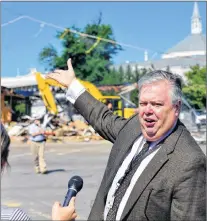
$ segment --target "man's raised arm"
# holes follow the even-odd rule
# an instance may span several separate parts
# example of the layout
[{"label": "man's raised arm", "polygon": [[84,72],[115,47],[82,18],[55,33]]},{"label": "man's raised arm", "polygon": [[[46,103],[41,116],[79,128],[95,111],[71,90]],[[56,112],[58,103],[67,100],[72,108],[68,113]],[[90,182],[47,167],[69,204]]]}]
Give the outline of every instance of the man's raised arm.
[{"label": "man's raised arm", "polygon": [[112,111],[108,110],[107,106],[101,102],[97,100],[87,92],[84,86],[77,79],[71,63],[71,59],[68,59],[67,66],[68,64],[68,70],[56,70],[45,77],[53,79],[62,85],[68,88],[68,90],[66,94],[66,98],[72,103],[79,112],[88,122],[103,138],[108,140],[114,143],[119,132],[126,122],[127,120],[121,117],[114,115]]}]

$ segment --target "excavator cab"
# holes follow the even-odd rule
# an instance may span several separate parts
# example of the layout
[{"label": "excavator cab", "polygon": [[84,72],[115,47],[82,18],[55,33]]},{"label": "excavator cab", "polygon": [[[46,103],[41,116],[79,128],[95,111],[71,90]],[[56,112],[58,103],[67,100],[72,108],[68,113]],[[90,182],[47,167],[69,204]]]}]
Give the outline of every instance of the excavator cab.
[{"label": "excavator cab", "polygon": [[130,104],[121,97],[119,96],[104,96],[104,99],[100,99],[100,101],[107,105],[110,103],[112,104],[112,109],[113,113],[119,116],[123,117],[128,118],[135,114],[135,112],[136,106],[134,104],[130,103]]}]

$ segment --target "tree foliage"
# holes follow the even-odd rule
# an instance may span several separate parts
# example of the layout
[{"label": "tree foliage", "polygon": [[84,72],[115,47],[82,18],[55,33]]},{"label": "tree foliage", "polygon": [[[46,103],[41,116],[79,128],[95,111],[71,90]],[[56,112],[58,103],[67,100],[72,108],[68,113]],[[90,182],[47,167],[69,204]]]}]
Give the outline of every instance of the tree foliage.
[{"label": "tree foliage", "polygon": [[[58,32],[56,37],[62,42],[62,51],[59,56],[56,50],[52,45],[43,48],[39,55],[39,61],[45,65],[46,70],[59,69],[67,69],[67,60],[71,56],[74,69],[76,73],[77,77],[83,80],[87,80],[93,83],[100,83],[104,78],[104,76],[109,74],[109,67],[112,63],[111,58],[119,51],[123,49],[118,45],[103,41],[97,42],[97,39],[89,38],[84,35],[75,34],[69,31],[65,31],[61,32]],[[77,30],[75,31],[115,41],[113,34],[112,27],[109,25],[102,24],[102,13],[97,20],[91,24],[87,24],[82,30],[74,26],[70,29]]]},{"label": "tree foliage", "polygon": [[206,67],[201,67],[198,65],[191,67],[191,70],[186,73],[185,74],[185,75],[187,79],[187,84],[183,87],[183,91],[184,95],[189,103],[196,109],[201,109],[205,108],[206,104]]},{"label": "tree foliage", "polygon": [[[111,69],[109,68],[112,64],[112,59],[122,48],[118,45],[103,41],[98,42],[97,39],[89,38],[83,35],[75,34],[69,31],[63,31],[61,32],[57,32],[56,38],[60,40],[62,44],[62,50],[59,54],[52,44],[43,48],[39,55],[40,62],[44,64],[46,70],[61,69],[67,69],[67,60],[71,56],[74,69],[78,78],[89,81],[95,84],[103,85],[131,83],[138,82],[139,78],[150,70],[155,70],[153,63],[148,71],[145,69],[141,70],[136,67],[133,70],[129,64],[125,71],[121,65],[117,71],[115,68]],[[185,74],[187,79],[187,83],[183,89],[184,94],[189,103],[196,109],[203,109],[206,105],[206,67],[202,68],[198,66],[191,67],[191,70]],[[100,13],[99,17],[90,24],[88,24],[82,29],[72,26],[70,29],[83,33],[115,41],[115,39],[111,25],[102,24],[102,14]],[[131,93],[131,100],[137,104],[138,99],[136,90]],[[23,111],[24,106],[18,107],[19,111]],[[168,72],[171,67],[167,67]]]},{"label": "tree foliage", "polygon": [[21,104],[16,104],[14,108],[15,110],[15,112],[17,112],[21,114],[25,114],[26,112],[26,104],[24,103],[19,103]]},{"label": "tree foliage", "polygon": [[105,74],[105,75],[103,79],[100,83],[100,84],[104,85],[108,85],[115,84],[113,85],[119,84],[123,84],[124,82],[124,71],[123,73],[116,70],[115,69],[114,67],[111,71],[110,69],[109,72]]}]

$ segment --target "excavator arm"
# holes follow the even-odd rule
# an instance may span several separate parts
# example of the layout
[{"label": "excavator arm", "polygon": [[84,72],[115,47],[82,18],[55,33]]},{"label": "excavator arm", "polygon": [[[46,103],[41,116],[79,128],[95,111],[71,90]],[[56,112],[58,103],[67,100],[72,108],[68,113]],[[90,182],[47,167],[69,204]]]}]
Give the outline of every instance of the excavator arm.
[{"label": "excavator arm", "polygon": [[[114,113],[127,118],[134,114],[134,108],[125,108],[123,105],[122,94],[119,95],[121,96],[108,96],[102,95],[102,94],[98,88],[93,84],[87,81],[85,81],[78,79],[80,82],[86,89],[90,94],[100,101],[104,103],[108,101],[112,101],[114,109]],[[58,113],[58,109],[56,103],[55,97],[54,97],[50,88],[50,86],[53,86],[65,89],[65,87],[56,81],[52,79],[46,78],[41,73],[37,72],[36,75],[36,79],[38,86],[38,88],[42,97],[44,103],[46,107],[50,114],[55,115],[59,114]],[[127,102],[130,103],[130,101]]]},{"label": "excavator arm", "polygon": [[47,109],[50,113],[55,115],[58,114],[58,111],[54,96],[53,95],[51,91],[50,86],[61,87],[59,88],[64,88],[63,86],[56,81],[52,79],[46,78],[40,73],[38,71],[35,76],[36,78],[37,83],[39,91],[42,97],[44,103]]},{"label": "excavator arm", "polygon": [[[42,97],[44,103],[48,111],[52,114],[56,115],[58,112],[58,110],[56,104],[55,99],[50,88],[50,86],[53,86],[58,87],[64,89],[65,87],[54,80],[49,78],[45,78],[41,73],[37,72],[36,75],[36,79],[38,86],[39,91]],[[103,96],[99,89],[93,84],[87,81],[85,81],[78,79],[82,85],[86,88],[87,91],[97,99],[105,103],[107,100],[108,99],[120,99],[120,97],[118,96]]]}]

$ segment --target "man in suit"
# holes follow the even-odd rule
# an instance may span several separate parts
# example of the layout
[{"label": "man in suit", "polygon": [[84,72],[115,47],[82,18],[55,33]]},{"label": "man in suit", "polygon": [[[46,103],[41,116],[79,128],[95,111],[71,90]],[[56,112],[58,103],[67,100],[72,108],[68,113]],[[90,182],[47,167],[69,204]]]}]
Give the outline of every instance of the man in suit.
[{"label": "man in suit", "polygon": [[206,194],[205,193],[205,177],[206,167],[204,154],[184,125],[180,122],[179,117],[181,106],[182,89],[181,88],[181,79],[177,76],[165,71],[154,71],[143,76],[138,83],[139,89],[139,113],[127,119],[114,115],[106,106],[91,96],[79,82],[76,78],[70,59],[68,61],[68,70],[56,70],[47,76],[57,81],[68,88],[66,96],[67,98],[100,135],[114,144],[109,157],[105,173],[89,216],[88,220],[136,220],[143,221],[147,220],[154,221],[185,221],[206,220],[205,209]]}]

